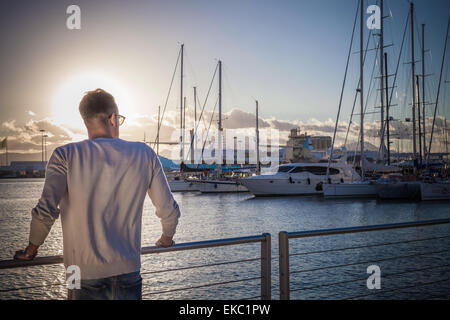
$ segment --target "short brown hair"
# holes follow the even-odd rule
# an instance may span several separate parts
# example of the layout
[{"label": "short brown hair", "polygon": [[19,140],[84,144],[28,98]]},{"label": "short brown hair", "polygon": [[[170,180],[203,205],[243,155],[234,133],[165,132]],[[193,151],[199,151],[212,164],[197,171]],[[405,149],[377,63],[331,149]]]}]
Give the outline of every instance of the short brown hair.
[{"label": "short brown hair", "polygon": [[79,111],[82,117],[85,122],[94,118],[101,119],[105,119],[109,116],[116,111],[117,107],[114,97],[109,93],[104,90],[99,88],[99,89],[94,90],[86,92],[81,101],[79,105]]}]

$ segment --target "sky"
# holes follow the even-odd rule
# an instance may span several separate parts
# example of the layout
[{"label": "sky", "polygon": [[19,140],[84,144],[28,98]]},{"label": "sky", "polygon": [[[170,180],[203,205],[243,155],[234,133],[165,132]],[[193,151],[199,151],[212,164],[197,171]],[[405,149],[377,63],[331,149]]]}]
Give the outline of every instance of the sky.
[{"label": "sky", "polygon": [[[84,139],[88,136],[78,113],[78,103],[85,91],[101,87],[111,92],[118,102],[120,113],[127,117],[121,133],[125,140],[154,140],[158,105],[164,107],[181,42],[185,44],[184,89],[187,101],[187,126],[193,126],[193,85],[198,87],[199,100],[203,103],[218,59],[223,62],[223,110],[226,128],[254,128],[255,98],[259,101],[260,125],[281,130],[285,139],[290,128],[299,127],[310,134],[332,136],[357,4],[357,0],[244,0],[169,0],[23,1],[1,2],[0,35],[2,46],[0,53],[0,138],[8,137],[9,153],[38,153],[41,149],[41,129],[46,129],[49,152],[59,145]],[[426,37],[427,101],[434,102],[436,93],[450,4],[448,0],[416,0],[415,4],[416,32],[416,54],[420,60],[420,24],[426,23]],[[408,0],[385,0],[385,44],[394,44],[385,50],[392,59],[388,64],[391,70],[395,69],[409,6]],[[359,27],[357,27],[350,62],[337,140],[342,142],[348,123],[359,75]],[[407,33],[394,101],[398,105],[391,113],[399,120],[409,116],[410,73],[410,39]],[[162,129],[162,139],[170,140],[179,122],[179,73],[178,69],[168,101]],[[67,6],[77,4],[81,10],[81,30],[69,30],[66,26]],[[448,114],[449,84],[443,82],[438,113],[439,133]],[[366,116],[369,144],[377,145],[378,114]],[[205,107],[205,126],[209,121],[217,94],[217,81],[214,81],[210,100]],[[393,126],[406,138],[397,142],[408,149],[408,124],[398,120]],[[373,50],[368,52],[365,81],[368,89],[372,66],[376,56]],[[367,100],[368,110],[376,110],[377,83]],[[355,124],[350,131],[350,139],[357,139],[359,129]],[[432,109],[431,104],[427,113],[427,126],[431,127]],[[374,48],[378,38],[371,35],[369,48]],[[450,78],[446,61],[443,80]],[[379,2],[367,0],[365,7]],[[370,30],[364,28],[366,38]],[[435,146],[442,150],[442,143]]]}]

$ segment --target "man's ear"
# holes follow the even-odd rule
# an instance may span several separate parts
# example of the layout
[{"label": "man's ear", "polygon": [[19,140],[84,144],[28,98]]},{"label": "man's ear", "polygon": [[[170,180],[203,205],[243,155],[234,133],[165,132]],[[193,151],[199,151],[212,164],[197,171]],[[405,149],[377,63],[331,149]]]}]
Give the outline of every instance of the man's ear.
[{"label": "man's ear", "polygon": [[116,126],[116,118],[114,113],[112,114],[111,115],[108,120],[111,126],[114,127]]}]

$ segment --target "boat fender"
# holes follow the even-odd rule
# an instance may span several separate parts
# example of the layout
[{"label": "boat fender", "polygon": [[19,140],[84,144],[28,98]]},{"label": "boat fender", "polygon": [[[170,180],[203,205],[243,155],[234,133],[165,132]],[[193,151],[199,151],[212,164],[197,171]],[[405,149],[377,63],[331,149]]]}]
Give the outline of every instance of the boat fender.
[{"label": "boat fender", "polygon": [[294,183],[294,182],[291,176],[289,176],[289,181],[291,184]]},{"label": "boat fender", "polygon": [[324,182],[319,182],[316,186],[316,188],[315,186],[316,191],[323,191],[323,185],[322,187],[323,183]]},{"label": "boat fender", "polygon": [[311,183],[311,182],[310,178],[307,178],[307,184],[310,185]]}]

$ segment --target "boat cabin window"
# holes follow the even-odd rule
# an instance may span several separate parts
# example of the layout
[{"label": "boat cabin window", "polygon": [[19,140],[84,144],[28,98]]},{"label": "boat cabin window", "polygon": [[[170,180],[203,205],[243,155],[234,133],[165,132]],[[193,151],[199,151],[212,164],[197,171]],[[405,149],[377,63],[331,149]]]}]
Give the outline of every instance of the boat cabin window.
[{"label": "boat cabin window", "polygon": [[294,167],[292,166],[279,166],[278,168],[278,172],[288,172]]},{"label": "boat cabin window", "polygon": [[[309,172],[310,173],[316,175],[326,175],[327,167],[315,166],[298,166],[300,167],[296,167],[291,173]],[[340,173],[340,171],[334,168],[329,168],[329,175],[335,175]]]}]

